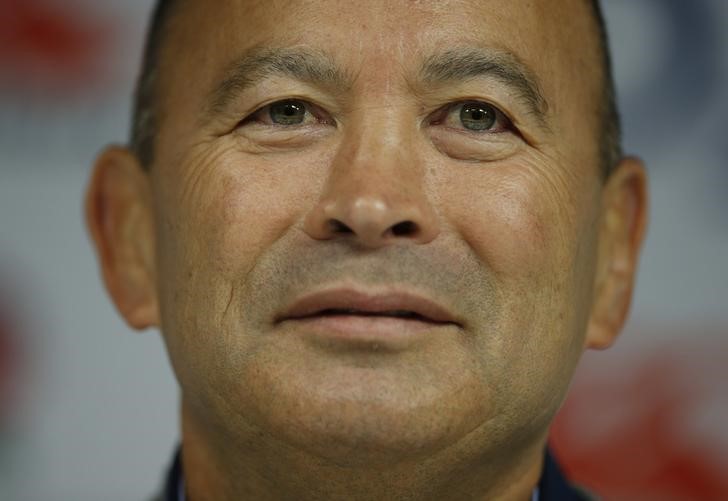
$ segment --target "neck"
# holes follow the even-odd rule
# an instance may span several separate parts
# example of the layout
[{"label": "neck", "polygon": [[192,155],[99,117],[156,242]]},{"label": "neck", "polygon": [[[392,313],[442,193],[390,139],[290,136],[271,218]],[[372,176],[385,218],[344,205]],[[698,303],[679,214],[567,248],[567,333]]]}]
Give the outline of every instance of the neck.
[{"label": "neck", "polygon": [[370,500],[408,499],[413,500],[437,499],[445,501],[468,500],[529,501],[541,474],[546,436],[517,454],[502,451],[495,457],[488,457],[463,444],[455,444],[432,457],[382,467],[361,465],[354,467],[337,465],[282,443],[258,430],[245,430],[235,437],[215,436],[214,427],[200,421],[189,410],[182,408],[182,463],[188,501],[227,500],[335,499]]}]

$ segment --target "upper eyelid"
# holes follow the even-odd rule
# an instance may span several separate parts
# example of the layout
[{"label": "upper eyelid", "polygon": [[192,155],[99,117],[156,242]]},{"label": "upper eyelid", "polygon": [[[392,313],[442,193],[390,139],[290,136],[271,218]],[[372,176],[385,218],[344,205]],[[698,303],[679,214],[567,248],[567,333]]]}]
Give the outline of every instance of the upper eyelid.
[{"label": "upper eyelid", "polygon": [[295,102],[304,104],[307,112],[311,112],[311,107],[315,105],[309,101],[303,99],[293,98],[286,98],[282,99],[278,99],[258,107],[247,116],[253,116],[269,108],[274,105],[281,103],[288,102]]},{"label": "upper eyelid", "polygon": [[244,116],[239,122],[239,124],[244,124],[267,110],[272,106],[278,103],[289,101],[293,101],[303,103],[306,109],[306,112],[313,116],[315,116],[311,108],[315,108],[325,110],[322,106],[316,104],[306,99],[292,97],[290,98],[276,99],[259,106],[249,113]]},{"label": "upper eyelid", "polygon": [[511,123],[514,121],[503,109],[503,108],[487,100],[481,99],[467,99],[465,100],[459,100],[451,104],[445,106],[450,110],[462,106],[473,103],[473,104],[478,103],[485,104],[493,108],[497,113],[501,115]]}]

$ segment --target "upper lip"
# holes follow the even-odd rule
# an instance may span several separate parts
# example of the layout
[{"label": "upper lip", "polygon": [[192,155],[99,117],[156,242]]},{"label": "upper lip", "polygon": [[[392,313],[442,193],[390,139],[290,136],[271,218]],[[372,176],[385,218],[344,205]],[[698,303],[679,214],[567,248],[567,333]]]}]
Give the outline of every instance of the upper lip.
[{"label": "upper lip", "polygon": [[389,290],[381,292],[370,292],[355,288],[331,288],[301,296],[290,304],[281,315],[277,316],[276,321],[300,319],[316,316],[322,314],[328,310],[351,310],[352,314],[380,314],[385,315],[406,312],[421,316],[421,320],[436,323],[444,323],[461,324],[449,310],[435,301],[422,295],[406,291],[396,290]]}]

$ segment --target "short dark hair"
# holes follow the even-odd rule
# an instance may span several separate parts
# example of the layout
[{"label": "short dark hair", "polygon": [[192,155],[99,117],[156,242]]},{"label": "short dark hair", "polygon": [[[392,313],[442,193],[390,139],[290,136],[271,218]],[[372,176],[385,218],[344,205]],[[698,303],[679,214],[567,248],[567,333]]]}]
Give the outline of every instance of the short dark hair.
[{"label": "short dark hair", "polygon": [[159,75],[162,49],[172,12],[179,5],[179,0],[157,0],[148,30],[144,50],[141,70],[137,83],[134,97],[131,128],[130,147],[137,156],[145,169],[149,169],[154,161],[155,140],[159,123]]},{"label": "short dark hair", "polygon": [[[158,80],[162,48],[170,18],[181,0],[157,0],[150,23],[144,53],[143,62],[134,97],[130,146],[137,156],[145,169],[150,169],[154,159],[154,143],[160,119],[159,112]],[[599,39],[603,71],[602,97],[599,111],[601,118],[600,163],[606,179],[622,157],[621,136],[621,125],[616,100],[616,94],[606,25],[599,0],[589,0],[597,26]]]},{"label": "short dark hair", "polygon": [[601,54],[603,75],[602,82],[602,95],[599,112],[601,117],[600,157],[603,174],[605,179],[611,174],[623,156],[622,143],[622,132],[621,119],[618,108],[615,81],[608,34],[605,20],[599,0],[589,0],[593,13],[593,17],[596,23],[599,37],[599,49]]}]

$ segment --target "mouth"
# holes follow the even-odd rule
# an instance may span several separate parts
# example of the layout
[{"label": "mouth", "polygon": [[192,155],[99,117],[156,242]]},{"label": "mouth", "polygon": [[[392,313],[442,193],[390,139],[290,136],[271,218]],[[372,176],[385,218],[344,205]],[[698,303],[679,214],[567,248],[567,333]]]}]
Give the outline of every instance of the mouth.
[{"label": "mouth", "polygon": [[314,319],[362,317],[374,320],[378,318],[438,325],[450,325],[463,326],[446,307],[422,295],[399,291],[368,292],[360,289],[344,288],[336,288],[305,295],[291,304],[284,313],[276,317],[276,323],[292,320],[310,320]]},{"label": "mouth", "polygon": [[386,317],[420,321],[425,322],[432,322],[432,320],[424,316],[412,311],[402,310],[376,311],[365,311],[349,308],[330,308],[306,316],[300,317],[301,319],[319,316],[325,317],[348,316],[375,317]]}]

